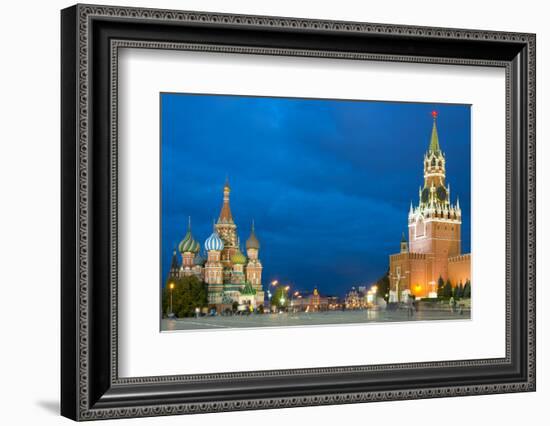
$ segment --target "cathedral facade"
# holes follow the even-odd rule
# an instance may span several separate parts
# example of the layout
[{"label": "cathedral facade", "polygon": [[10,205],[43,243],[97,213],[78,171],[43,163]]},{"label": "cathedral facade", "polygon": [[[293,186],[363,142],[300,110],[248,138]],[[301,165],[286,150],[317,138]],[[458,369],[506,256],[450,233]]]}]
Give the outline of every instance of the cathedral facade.
[{"label": "cathedral facade", "polygon": [[207,284],[209,305],[218,309],[223,309],[231,306],[234,302],[254,308],[264,304],[264,292],[262,286],[262,266],[259,256],[260,244],[255,231],[254,222],[252,222],[251,232],[245,244],[246,255],[241,248],[237,228],[230,209],[230,195],[231,189],[227,181],[223,189],[223,199],[221,211],[218,220],[213,226],[212,234],[205,240],[203,251],[192,233],[190,219],[186,234],[178,246],[178,250],[181,255],[181,264],[178,258],[178,252],[174,250],[169,276],[175,278],[190,276],[195,276]]},{"label": "cathedral facade", "polygon": [[471,279],[470,254],[461,254],[461,234],[462,214],[458,198],[454,204],[451,201],[451,187],[446,181],[446,158],[440,147],[436,122],[437,114],[434,110],[432,132],[429,146],[423,160],[424,178],[424,185],[419,188],[419,200],[416,206],[411,203],[408,215],[408,240],[403,233],[400,245],[400,252],[389,256],[390,303],[405,300],[410,294],[419,297],[437,297],[437,285],[439,278],[450,281],[453,287],[461,283],[464,284]]}]

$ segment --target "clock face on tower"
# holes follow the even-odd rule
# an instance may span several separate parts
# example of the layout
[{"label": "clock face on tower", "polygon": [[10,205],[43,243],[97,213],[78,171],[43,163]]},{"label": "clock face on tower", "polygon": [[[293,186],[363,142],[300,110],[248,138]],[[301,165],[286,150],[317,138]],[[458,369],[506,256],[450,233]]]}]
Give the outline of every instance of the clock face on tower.
[{"label": "clock face on tower", "polygon": [[445,201],[447,196],[447,193],[446,189],[442,186],[438,186],[440,187],[437,187],[436,192],[437,196],[440,201]]},{"label": "clock face on tower", "polygon": [[422,201],[423,203],[427,203],[429,199],[430,190],[427,187],[423,189],[422,194]]}]

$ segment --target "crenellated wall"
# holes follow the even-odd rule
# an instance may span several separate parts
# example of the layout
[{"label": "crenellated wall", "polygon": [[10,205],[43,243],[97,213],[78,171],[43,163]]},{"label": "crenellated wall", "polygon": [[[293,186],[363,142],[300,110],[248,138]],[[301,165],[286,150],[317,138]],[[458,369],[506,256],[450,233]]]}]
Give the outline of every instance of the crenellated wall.
[{"label": "crenellated wall", "polygon": [[463,285],[466,281],[471,279],[471,254],[467,254],[459,255],[460,256],[449,257],[448,262],[448,277],[452,285],[454,286],[461,282]]}]

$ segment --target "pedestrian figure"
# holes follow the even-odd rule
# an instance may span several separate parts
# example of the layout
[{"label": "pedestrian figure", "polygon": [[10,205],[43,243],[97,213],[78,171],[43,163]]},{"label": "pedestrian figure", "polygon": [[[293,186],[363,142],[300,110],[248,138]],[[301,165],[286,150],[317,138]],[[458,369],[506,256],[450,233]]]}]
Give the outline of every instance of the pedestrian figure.
[{"label": "pedestrian figure", "polygon": [[451,297],[449,301],[449,305],[451,313],[454,313],[455,303],[455,301],[453,297],[451,295]]},{"label": "pedestrian figure", "polygon": [[409,317],[412,317],[414,313],[414,308],[412,298],[408,298],[407,303],[407,312]]}]

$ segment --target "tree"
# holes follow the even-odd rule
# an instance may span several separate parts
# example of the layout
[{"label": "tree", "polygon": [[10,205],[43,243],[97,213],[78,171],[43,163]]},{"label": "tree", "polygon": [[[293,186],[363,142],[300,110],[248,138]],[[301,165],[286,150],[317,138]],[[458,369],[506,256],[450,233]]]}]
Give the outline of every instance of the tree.
[{"label": "tree", "polygon": [[438,297],[444,297],[444,287],[445,283],[442,277],[440,276],[438,280],[438,282],[437,293]]},{"label": "tree", "polygon": [[287,306],[288,302],[287,292],[284,286],[280,286],[275,289],[275,290],[274,294],[271,300],[271,305],[281,309]]},{"label": "tree", "polygon": [[458,285],[456,285],[453,291],[453,297],[456,299],[461,299],[463,296],[463,286],[461,281]]},{"label": "tree", "polygon": [[187,317],[195,315],[195,309],[205,307],[208,305],[206,284],[200,280],[195,276],[189,276],[176,279],[171,279],[170,282],[174,284],[173,290],[170,290],[168,282],[164,289],[162,301],[163,311],[164,316],[170,313],[170,294],[172,297],[172,310],[177,317]]},{"label": "tree", "polygon": [[389,278],[389,269],[382,277],[377,280],[376,285],[378,289],[376,294],[380,295],[387,301],[389,298],[390,283]]},{"label": "tree", "polygon": [[453,291],[451,283],[449,279],[448,279],[443,286],[442,295],[445,298],[449,298],[453,296]]},{"label": "tree", "polygon": [[467,299],[471,298],[471,285],[470,280],[467,280],[465,284],[463,289],[463,293],[462,297]]}]

